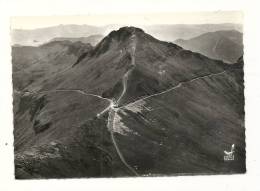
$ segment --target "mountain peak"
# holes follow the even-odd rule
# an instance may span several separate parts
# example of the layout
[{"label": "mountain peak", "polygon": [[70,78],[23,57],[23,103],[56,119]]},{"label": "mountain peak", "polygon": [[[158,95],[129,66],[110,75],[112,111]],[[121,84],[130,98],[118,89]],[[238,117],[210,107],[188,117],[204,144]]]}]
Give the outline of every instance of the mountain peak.
[{"label": "mountain peak", "polygon": [[146,33],[141,29],[136,27],[130,26],[125,26],[111,32],[96,46],[92,53],[92,55],[96,55],[96,56],[104,53],[109,50],[118,49],[116,50],[121,49],[129,46],[133,40],[133,37],[137,43],[138,41],[140,46],[140,44],[145,44],[148,42],[159,42],[164,43]]},{"label": "mountain peak", "polygon": [[122,27],[117,30],[115,30],[110,33],[109,33],[108,37],[119,41],[124,41],[128,39],[134,34],[142,34],[140,33],[144,34],[145,33],[142,29],[131,26],[130,27],[126,26],[127,27]]},{"label": "mountain peak", "polygon": [[127,26],[119,28],[118,32],[120,32],[124,31],[122,32],[127,31],[133,33],[137,32],[141,32],[144,33],[144,31],[140,28],[139,28],[132,26]]},{"label": "mountain peak", "polygon": [[128,46],[130,42],[132,37],[135,36],[136,38],[140,38],[145,36],[148,35],[142,29],[130,26],[131,27],[127,26],[126,27],[122,27],[117,30],[115,30],[111,32],[98,44],[97,45],[93,51],[93,55],[99,55],[109,50],[116,48],[116,49]]}]

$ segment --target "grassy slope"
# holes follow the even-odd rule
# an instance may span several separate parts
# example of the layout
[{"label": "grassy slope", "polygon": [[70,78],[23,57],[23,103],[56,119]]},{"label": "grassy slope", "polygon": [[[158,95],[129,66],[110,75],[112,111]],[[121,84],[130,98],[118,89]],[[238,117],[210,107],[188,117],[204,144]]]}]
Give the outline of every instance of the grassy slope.
[{"label": "grassy slope", "polygon": [[[138,174],[146,174],[150,173],[155,174],[196,173],[217,173],[245,172],[245,147],[243,97],[243,87],[241,81],[241,70],[236,70],[217,76],[197,80],[191,83],[188,83],[173,91],[137,103],[133,106],[126,108],[121,114],[123,124],[133,131],[126,136],[117,133],[117,138],[119,146],[126,159],[132,166],[136,166]],[[236,145],[235,161],[227,162],[223,162],[224,150],[229,150],[232,144]]]},{"label": "grassy slope", "polygon": [[[230,74],[197,81],[186,85],[172,92],[147,100],[145,104],[140,106],[143,111],[137,114],[129,109],[120,114],[125,125],[131,130],[138,133],[127,136],[117,134],[118,143],[126,159],[141,174],[152,173],[160,173],[169,174],[181,172],[218,172],[243,171],[244,134],[243,121],[243,99],[242,74],[228,73]],[[98,120],[95,115],[106,107],[108,103],[99,99],[70,92],[57,92],[44,95],[34,95],[14,96],[16,173],[17,178],[64,177],[82,177],[125,176],[129,175],[118,158],[112,145],[106,125],[107,115]],[[182,49],[175,45],[159,41],[141,33],[139,37],[136,53],[136,67],[129,77],[126,97],[122,100],[126,103],[145,95],[161,91],[170,86],[175,85],[180,81],[186,81],[194,77],[222,71],[226,68],[225,64]],[[121,81],[131,62],[130,56],[126,49],[128,41],[123,40],[129,33],[122,30],[120,36],[116,33],[110,34],[116,39],[106,38],[100,43],[76,65],[67,71],[52,78],[43,78],[33,77],[37,82],[32,83],[25,88],[46,90],[59,89],[80,89],[109,97],[116,97],[120,94],[122,87]],[[238,147],[237,161],[228,166],[223,162],[223,149],[230,150],[230,143],[235,143]],[[161,70],[168,71],[162,76],[157,73]],[[58,65],[63,63],[57,57]],[[20,86],[14,83],[14,89]],[[207,150],[206,146],[210,147],[213,151]],[[223,134],[222,139],[218,132]],[[25,78],[24,74],[20,77]]]}]

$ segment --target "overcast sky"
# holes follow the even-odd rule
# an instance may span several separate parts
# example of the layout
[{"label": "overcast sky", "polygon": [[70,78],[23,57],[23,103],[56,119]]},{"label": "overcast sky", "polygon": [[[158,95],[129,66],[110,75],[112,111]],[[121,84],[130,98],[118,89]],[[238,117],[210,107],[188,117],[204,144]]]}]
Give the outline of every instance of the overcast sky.
[{"label": "overcast sky", "polygon": [[230,23],[243,23],[243,13],[238,11],[219,11],[215,12],[178,12],[172,13],[138,14],[113,14],[99,15],[65,16],[43,16],[31,17],[33,16],[13,17],[11,19],[11,29],[32,29],[45,27],[58,25],[63,24],[76,24],[81,25],[83,24],[99,26],[111,24],[128,25],[144,25],[167,24],[207,24]]}]

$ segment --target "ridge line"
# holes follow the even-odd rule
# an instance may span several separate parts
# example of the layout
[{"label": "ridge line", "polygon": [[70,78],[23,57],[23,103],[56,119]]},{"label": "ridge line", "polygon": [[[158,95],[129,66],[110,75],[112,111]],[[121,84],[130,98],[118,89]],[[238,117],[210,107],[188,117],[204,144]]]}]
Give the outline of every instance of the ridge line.
[{"label": "ridge line", "polygon": [[188,81],[184,81],[180,82],[176,85],[172,87],[161,92],[150,95],[139,99],[127,104],[120,107],[118,109],[124,108],[130,105],[132,105],[140,101],[156,96],[161,95],[165,93],[170,92],[172,90],[176,89],[180,87],[184,84],[188,83],[201,79],[208,77],[209,77],[222,74],[230,70],[226,69],[228,70],[223,70],[222,72],[214,73],[208,74],[210,75],[201,76],[194,78]]}]

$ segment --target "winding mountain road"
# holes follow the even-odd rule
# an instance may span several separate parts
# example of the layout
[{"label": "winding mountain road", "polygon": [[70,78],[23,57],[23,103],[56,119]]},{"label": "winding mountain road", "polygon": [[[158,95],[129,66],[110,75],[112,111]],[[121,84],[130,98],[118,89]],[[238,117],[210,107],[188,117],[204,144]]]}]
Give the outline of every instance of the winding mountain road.
[{"label": "winding mountain road", "polygon": [[106,108],[100,112],[96,114],[98,115],[95,116],[99,117],[105,113],[105,112],[109,110],[113,102],[111,99],[106,98],[99,95],[87,93],[82,90],[76,89],[58,89],[56,90],[40,91],[41,92],[26,91],[22,92],[17,90],[14,90],[15,93],[35,94],[46,94],[58,92],[74,92],[85,95],[85,96],[89,96],[96,97],[100,99],[106,100],[106,101],[110,102],[110,105]]},{"label": "winding mountain road", "polygon": [[121,100],[125,94],[127,89],[127,83],[129,75],[133,70],[135,66],[135,58],[136,42],[136,38],[135,33],[133,33],[130,39],[131,40],[130,45],[131,62],[132,68],[127,71],[124,75],[122,80],[123,86],[123,90],[121,94],[117,100],[113,103],[110,105],[108,121],[107,125],[108,129],[110,132],[111,139],[118,155],[123,164],[125,165],[130,172],[136,176],[140,176],[139,175],[126,161],[118,146],[114,136],[115,117],[117,114],[117,110],[119,109],[114,107],[117,106],[118,106]]},{"label": "winding mountain road", "polygon": [[114,136],[114,131],[113,129],[115,125],[115,116],[117,111],[112,107],[111,108],[109,112],[109,114],[107,126],[110,132],[111,139],[118,155],[123,164],[125,165],[130,172],[136,176],[140,176],[139,175],[126,161],[118,146]]},{"label": "winding mountain road", "polygon": [[166,90],[155,94],[144,97],[120,107],[118,107],[118,106],[122,100],[125,95],[127,90],[128,80],[130,74],[134,69],[136,65],[135,60],[135,53],[137,41],[136,37],[134,32],[133,32],[131,37],[128,51],[130,51],[131,57],[131,65],[132,67],[124,74],[122,79],[123,89],[118,99],[116,100],[103,97],[102,96],[93,94],[87,93],[85,91],[77,89],[62,89],[46,91],[36,92],[32,92],[28,91],[22,92],[15,90],[14,89],[15,93],[24,93],[39,94],[43,94],[57,92],[74,92],[82,94],[86,96],[91,96],[96,97],[100,99],[108,101],[110,104],[100,112],[96,114],[98,118],[99,117],[108,111],[107,127],[110,133],[111,140],[118,155],[121,161],[124,165],[129,171],[131,173],[136,176],[139,176],[135,169],[130,166],[126,160],[121,152],[117,143],[114,135],[115,129],[115,117],[117,114],[118,110],[119,110],[128,106],[136,104],[138,102],[157,96],[161,95],[181,87],[182,85],[201,79],[217,75],[220,75],[226,72],[226,70],[220,72],[207,75],[194,78],[188,81],[180,82],[177,85]]},{"label": "winding mountain road", "polygon": [[226,70],[225,70],[221,72],[220,72],[207,75],[194,78],[188,81],[183,82],[179,82],[176,86],[170,88],[164,91],[150,95],[137,100],[126,105],[119,107],[119,109],[124,108],[128,106],[132,105],[136,103],[150,98],[153,97],[164,94],[171,91],[176,89],[180,87],[184,84],[185,84],[201,79],[217,75],[220,75],[226,72]]},{"label": "winding mountain road", "polygon": [[132,68],[127,71],[124,75],[122,80],[123,86],[123,90],[121,94],[116,102],[117,102],[117,105],[119,105],[121,100],[125,94],[127,89],[127,83],[129,75],[133,70],[135,66],[135,58],[136,42],[136,37],[134,33],[133,33],[130,39],[131,40],[130,45],[131,62],[131,64]]}]

